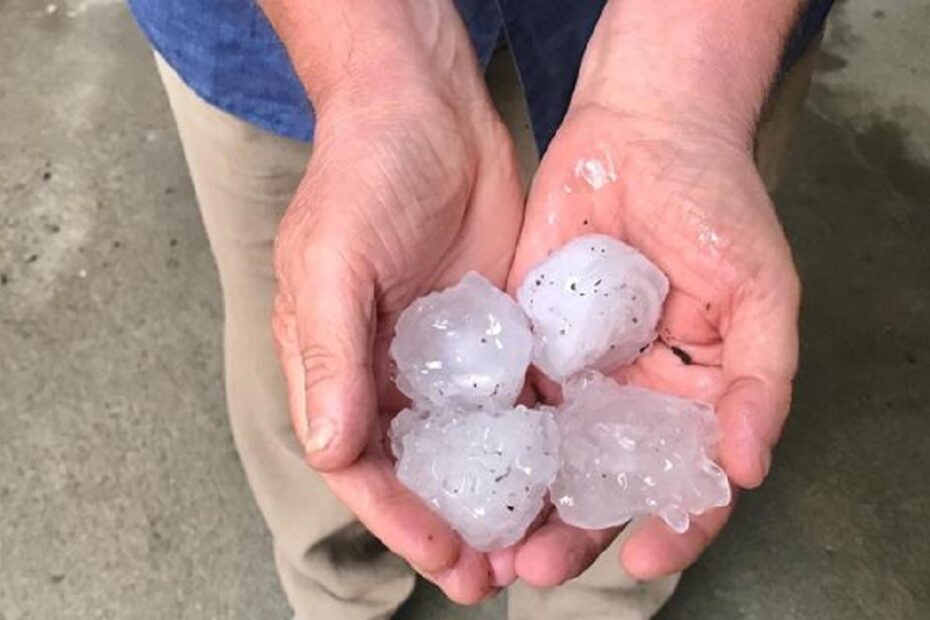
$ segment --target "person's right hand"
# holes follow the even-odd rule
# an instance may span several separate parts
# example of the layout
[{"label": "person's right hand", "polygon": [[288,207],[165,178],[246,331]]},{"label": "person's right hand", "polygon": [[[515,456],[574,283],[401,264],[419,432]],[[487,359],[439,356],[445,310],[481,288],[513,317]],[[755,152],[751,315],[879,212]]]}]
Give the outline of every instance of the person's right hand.
[{"label": "person's right hand", "polygon": [[274,262],[279,285],[272,323],[287,382],[292,425],[311,465],[320,472],[331,489],[385,545],[405,559],[459,603],[477,602],[495,590],[494,572],[488,558],[465,545],[447,524],[397,480],[384,440],[385,426],[402,403],[388,373],[387,349],[398,314],[419,296],[454,283],[469,270],[477,270],[501,287],[506,280],[522,220],[523,194],[510,138],[492,106],[464,29],[457,20],[439,29],[422,28],[417,59],[390,69],[391,74],[338,81],[315,101],[317,121],[314,149],[306,174],[279,228]]}]

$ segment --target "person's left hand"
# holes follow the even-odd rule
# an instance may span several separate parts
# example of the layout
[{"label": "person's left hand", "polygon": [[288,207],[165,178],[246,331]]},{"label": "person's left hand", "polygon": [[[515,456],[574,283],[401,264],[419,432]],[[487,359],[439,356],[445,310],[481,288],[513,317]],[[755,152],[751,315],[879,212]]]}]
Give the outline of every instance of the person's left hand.
[{"label": "person's left hand", "polygon": [[[714,404],[722,431],[718,458],[735,487],[751,488],[760,484],[768,471],[771,451],[787,413],[797,354],[796,322],[800,291],[789,249],[747,146],[707,127],[625,115],[597,105],[574,106],[544,157],[532,188],[509,287],[514,292],[528,270],[552,251],[576,236],[591,233],[608,234],[631,244],[654,262],[669,276],[671,287],[660,324],[660,339],[646,355],[620,373],[619,379]],[[562,523],[554,513],[515,550],[515,574],[533,586],[555,586],[579,574],[612,542],[620,528],[589,532]],[[652,579],[684,569],[693,562],[718,533],[732,512],[732,505],[693,518],[688,533],[678,535],[652,516],[628,538],[621,553],[623,566],[634,578]],[[548,381],[537,381],[537,388],[550,402],[559,396]]]}]

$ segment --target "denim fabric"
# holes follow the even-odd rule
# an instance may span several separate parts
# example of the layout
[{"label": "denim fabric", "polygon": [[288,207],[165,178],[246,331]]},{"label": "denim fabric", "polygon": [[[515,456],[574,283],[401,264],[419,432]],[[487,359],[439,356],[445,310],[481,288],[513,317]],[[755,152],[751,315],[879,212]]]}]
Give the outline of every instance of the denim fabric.
[{"label": "denim fabric", "polygon": [[[128,0],[132,13],[152,45],[180,75],[186,84],[207,102],[275,134],[306,141],[313,138],[313,113],[307,98],[290,65],[284,49],[254,0]],[[455,0],[470,35],[480,62],[485,66],[502,35],[506,36],[512,48],[524,87],[536,141],[542,152],[554,134],[567,109],[582,54],[606,0]],[[788,67],[820,31],[833,0],[810,0],[807,12],[791,38],[784,58]]]}]

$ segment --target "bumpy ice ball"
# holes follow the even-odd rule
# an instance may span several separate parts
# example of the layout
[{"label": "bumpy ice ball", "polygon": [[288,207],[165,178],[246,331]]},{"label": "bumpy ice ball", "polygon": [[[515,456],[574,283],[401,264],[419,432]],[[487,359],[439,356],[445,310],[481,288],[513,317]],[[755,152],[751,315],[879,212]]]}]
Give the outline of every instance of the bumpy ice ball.
[{"label": "bumpy ice ball", "polygon": [[632,386],[622,386],[610,379],[594,373],[585,373],[565,385],[565,402],[555,417],[561,437],[561,469],[551,487],[551,497],[561,518],[569,524],[589,529],[599,529],[621,524],[638,515],[657,514],[676,532],[685,532],[689,525],[689,514],[699,514],[713,507],[727,505],[732,497],[726,474],[709,458],[718,436],[716,417],[710,406]]},{"label": "bumpy ice ball", "polygon": [[552,380],[563,381],[586,368],[608,372],[631,362],[649,346],[656,336],[655,330],[669,286],[667,278],[654,264],[632,247],[605,235],[586,235],[569,242],[528,273],[517,295],[518,301],[531,320],[534,338],[533,363]]},{"label": "bumpy ice ball", "polygon": [[463,407],[484,407],[492,404],[508,406],[514,403],[522,388],[532,352],[532,337],[526,316],[512,299],[480,275],[473,272],[466,275],[459,284],[417,300],[400,315],[390,353],[397,366],[397,385],[404,394],[416,401],[425,399],[431,402]]},{"label": "bumpy ice ball", "polygon": [[480,410],[461,410],[430,404],[419,404],[400,413],[392,422],[390,434],[394,453],[398,460],[396,470],[399,479],[438,513],[476,549],[484,551],[505,547],[518,541],[541,510],[548,486],[555,477],[558,466],[558,438],[551,410],[533,410],[520,406],[514,408],[494,406]]}]

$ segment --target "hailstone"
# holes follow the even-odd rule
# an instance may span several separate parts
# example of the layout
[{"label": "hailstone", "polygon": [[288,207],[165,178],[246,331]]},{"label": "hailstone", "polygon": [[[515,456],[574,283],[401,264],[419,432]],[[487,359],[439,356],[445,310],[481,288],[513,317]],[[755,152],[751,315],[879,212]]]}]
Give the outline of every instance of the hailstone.
[{"label": "hailstone", "polygon": [[418,299],[400,315],[389,352],[397,365],[397,387],[412,400],[461,407],[509,406],[515,402],[523,386],[532,351],[532,338],[528,320],[514,300],[479,274],[471,272],[454,286]]},{"label": "hailstone", "polygon": [[588,529],[599,529],[622,524],[640,514],[656,514],[678,533],[688,530],[690,514],[700,514],[713,507],[728,505],[731,491],[726,475],[710,457],[718,437],[717,417],[707,405],[633,386],[621,385],[596,373],[585,373],[564,385],[565,402],[555,417],[561,439],[561,467],[550,489],[552,500],[565,523]]},{"label": "hailstone", "polygon": [[558,466],[558,436],[551,411],[547,408],[535,409],[491,406],[480,409],[459,409],[440,405],[419,403],[400,413],[392,422],[390,433],[393,451],[398,460],[396,470],[399,480],[445,519],[474,548],[485,551],[506,547],[520,540],[543,506],[548,486],[555,477]]},{"label": "hailstone", "polygon": [[[652,343],[669,284],[663,273],[636,250],[609,237],[593,234],[573,240],[530,272],[518,293],[519,305],[480,275],[470,272],[459,284],[417,300],[399,318],[390,351],[397,367],[397,385],[414,403],[392,420],[390,435],[398,479],[437,512],[475,548],[485,552],[519,542],[550,497],[563,521],[589,530],[623,524],[637,514],[658,514],[674,531],[686,531],[691,515],[730,502],[730,487],[724,473],[711,459],[718,432],[713,411],[706,405],[636,387],[620,385],[594,371],[608,372],[631,362]],[[566,400],[560,408],[515,406],[531,361],[549,377],[562,383]]]},{"label": "hailstone", "polygon": [[587,235],[575,239],[551,255],[527,274],[517,294],[518,301],[531,320],[534,339],[533,364],[549,377],[560,382],[585,369],[609,372],[631,362],[649,347],[656,335],[656,328],[669,287],[667,278],[656,266],[634,248],[605,235]]}]

